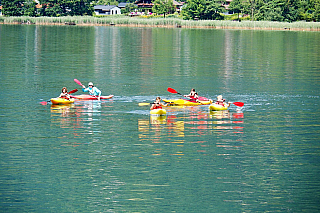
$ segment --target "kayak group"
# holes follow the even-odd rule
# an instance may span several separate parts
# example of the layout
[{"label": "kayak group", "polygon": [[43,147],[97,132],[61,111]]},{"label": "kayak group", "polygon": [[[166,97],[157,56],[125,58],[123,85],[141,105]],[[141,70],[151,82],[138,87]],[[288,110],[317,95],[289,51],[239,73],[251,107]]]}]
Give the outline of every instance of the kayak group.
[{"label": "kayak group", "polygon": [[[190,93],[186,95],[182,95],[172,88],[167,88],[168,92],[178,94],[188,99],[174,99],[170,100],[166,99],[162,99],[158,96],[156,99],[151,105],[150,110],[150,114],[161,115],[166,115],[166,110],[162,108],[164,107],[178,105],[189,106],[206,105],[210,105],[209,108],[210,110],[215,111],[227,110],[232,102],[226,103],[222,96],[223,95],[218,95],[216,100],[214,101],[210,99],[203,97],[198,96],[198,94],[195,89],[191,89]],[[102,92],[89,81],[87,89],[79,80],[75,79],[73,80],[82,87],[82,92],[87,92],[90,94],[88,95],[83,94],[74,96],[70,94],[77,92],[77,89],[71,90],[69,93],[66,87],[63,87],[60,95],[56,98],[51,99],[52,104],[67,104],[74,103],[75,99],[82,100],[94,100],[109,99],[113,97],[113,95],[105,96],[101,96]],[[245,104],[241,102],[233,102],[233,104],[239,107],[241,107]],[[139,103],[139,106],[147,105],[150,103]],[[46,105],[46,102],[41,102],[41,104]],[[165,104],[161,103],[161,100],[166,103]]]}]

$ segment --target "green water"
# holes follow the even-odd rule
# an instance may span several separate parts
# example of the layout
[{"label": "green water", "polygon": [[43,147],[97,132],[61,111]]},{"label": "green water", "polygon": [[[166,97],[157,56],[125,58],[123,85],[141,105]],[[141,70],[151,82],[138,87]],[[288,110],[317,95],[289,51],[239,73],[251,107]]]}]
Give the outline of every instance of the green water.
[{"label": "green water", "polygon": [[[320,88],[320,34],[313,32],[181,29],[106,27],[37,26],[0,25],[0,76],[2,91],[0,104],[0,212],[303,212],[318,212],[320,196],[319,94]],[[208,106],[167,108],[167,117],[149,116],[149,106],[137,106],[142,102],[152,102],[156,96],[173,99],[181,96],[167,92],[168,86],[185,95],[194,87],[200,95],[214,99],[220,94],[228,101],[234,102],[239,101],[245,104],[241,109],[233,105],[225,112],[209,112]],[[81,87],[74,82],[74,77],[86,85],[90,80],[101,90],[103,95],[115,94],[113,99],[102,101],[78,101],[69,106],[44,106],[38,103],[59,95],[62,87],[66,86],[70,90]]]}]

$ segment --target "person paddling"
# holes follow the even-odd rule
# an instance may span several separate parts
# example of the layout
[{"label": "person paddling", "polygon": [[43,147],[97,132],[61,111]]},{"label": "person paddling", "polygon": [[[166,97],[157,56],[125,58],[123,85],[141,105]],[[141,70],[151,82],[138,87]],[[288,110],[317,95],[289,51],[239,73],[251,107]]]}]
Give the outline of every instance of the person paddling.
[{"label": "person paddling", "polygon": [[70,99],[70,95],[69,95],[66,87],[63,87],[60,96],[59,94],[59,98],[64,98],[68,100]]},{"label": "person paddling", "polygon": [[84,85],[81,86],[83,87],[82,91],[85,92],[89,92],[90,95],[95,96],[97,97],[100,102],[101,91],[98,88],[94,86],[92,82],[89,82],[88,85],[88,89],[87,87],[86,89]]},{"label": "person paddling", "polygon": [[161,102],[161,98],[159,97],[157,97],[155,101],[150,108],[150,110],[157,109],[162,109],[162,107],[165,107],[169,104],[162,104]]},{"label": "person paddling", "polygon": [[222,95],[218,95],[217,98],[216,102],[214,103],[216,104],[229,107],[231,103],[232,102],[226,103],[225,104],[225,99],[223,99]]},{"label": "person paddling", "polygon": [[198,94],[195,90],[193,87],[188,95],[184,95],[184,97],[186,97],[190,98],[191,102],[192,101],[198,102],[198,98],[199,98]]}]

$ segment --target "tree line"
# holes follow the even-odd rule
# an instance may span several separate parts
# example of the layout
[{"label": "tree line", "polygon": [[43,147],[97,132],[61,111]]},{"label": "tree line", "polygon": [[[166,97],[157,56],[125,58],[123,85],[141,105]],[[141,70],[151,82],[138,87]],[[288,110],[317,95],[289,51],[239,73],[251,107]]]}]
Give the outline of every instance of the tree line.
[{"label": "tree line", "polygon": [[[238,18],[240,21],[240,16],[245,15],[251,19],[249,20],[264,21],[280,21],[291,22],[303,20],[308,21],[320,21],[320,0],[233,0],[228,7],[228,11],[226,8],[227,3],[223,0],[187,0],[181,11],[181,15],[184,19],[195,20],[222,20],[226,17],[222,13],[231,12],[238,14]],[[117,0],[99,0],[95,1],[91,0],[38,0],[37,2],[42,5],[41,9],[36,7],[37,3],[33,0],[0,0],[0,4],[3,6],[2,13],[5,16],[52,16],[72,16],[93,15],[93,5],[118,5]],[[161,14],[165,15],[174,13],[175,9],[172,0],[153,0],[154,5],[152,11],[157,14]],[[138,9],[131,4],[127,5],[126,12]],[[127,0],[126,2],[134,3],[134,0]]]}]

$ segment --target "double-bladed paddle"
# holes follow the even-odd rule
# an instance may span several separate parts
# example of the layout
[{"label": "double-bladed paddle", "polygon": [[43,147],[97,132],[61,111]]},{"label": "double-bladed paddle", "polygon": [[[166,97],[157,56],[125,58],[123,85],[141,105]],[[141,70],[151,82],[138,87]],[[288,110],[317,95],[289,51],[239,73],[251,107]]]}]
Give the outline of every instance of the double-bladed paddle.
[{"label": "double-bladed paddle", "polygon": [[171,93],[178,94],[184,96],[182,94],[178,92],[174,89],[172,88],[168,88],[167,91]]},{"label": "double-bladed paddle", "polygon": [[78,85],[83,86],[83,85],[79,80],[75,79],[74,80]]},{"label": "double-bladed paddle", "polygon": [[[68,94],[70,94],[74,93],[78,91],[78,89],[74,89],[68,92]],[[41,105],[47,105],[48,103],[48,101],[49,103],[51,99],[47,101],[40,102]]]},{"label": "double-bladed paddle", "polygon": [[244,105],[244,103],[242,102],[233,102],[233,104],[239,107],[243,107]]}]

